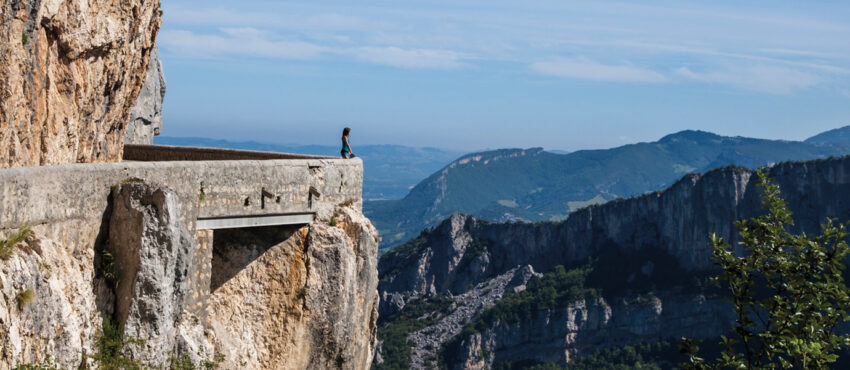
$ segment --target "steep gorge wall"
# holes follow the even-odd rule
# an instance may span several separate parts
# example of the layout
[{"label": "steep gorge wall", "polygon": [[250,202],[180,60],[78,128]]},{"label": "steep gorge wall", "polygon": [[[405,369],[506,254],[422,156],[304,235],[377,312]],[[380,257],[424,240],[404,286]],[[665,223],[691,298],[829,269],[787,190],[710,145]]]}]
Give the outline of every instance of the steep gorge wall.
[{"label": "steep gorge wall", "polygon": [[154,0],[110,1],[98,0],[11,0],[0,5],[0,116],[0,168],[83,162],[120,162],[128,117],[145,80],[157,32],[161,24],[160,1]]},{"label": "steep gorge wall", "polygon": [[[703,175],[687,175],[666,190],[586,208],[578,211],[561,223],[490,223],[462,215],[454,215],[435,228],[424,231],[418,238],[383,255],[379,262],[382,318],[406,310],[408,302],[415,307],[415,297],[441,294],[453,298],[474,291],[517,266],[530,265],[535,271],[548,272],[558,265],[573,266],[586,264],[592,258],[593,269],[584,285],[602,292],[594,298],[536,312],[515,323],[491,322],[451,341],[443,339],[425,343],[420,347],[444,349],[446,365],[451,368],[486,369],[507,361],[553,362],[562,365],[574,358],[605,347],[662,340],[676,341],[681,336],[710,339],[725,333],[733,319],[728,305],[712,290],[705,287],[704,279],[713,273],[708,234],[715,232],[735,244],[734,221],[763,214],[755,173],[741,168],[729,167],[711,171]],[[827,216],[843,222],[850,220],[850,156],[816,161],[783,163],[770,168],[767,173],[779,186],[794,216],[793,232],[817,233]]]},{"label": "steep gorge wall", "polygon": [[[714,232],[735,244],[734,221],[752,217],[763,212],[755,174],[743,168],[728,167],[711,171],[703,175],[687,175],[666,190],[589,207],[572,213],[567,220],[559,223],[491,223],[456,214],[421,237],[382,256],[380,263],[382,292],[410,292],[415,294],[462,293],[468,286],[505,272],[515,266],[529,264],[537,271],[545,272],[558,265],[569,265],[606,250],[624,256],[650,249],[663,251],[673,257],[677,264],[686,270],[699,271],[713,267],[708,242],[710,233]],[[795,218],[794,231],[817,232],[827,217],[850,220],[850,156],[816,161],[782,163],[769,169],[768,174],[779,186]]]}]

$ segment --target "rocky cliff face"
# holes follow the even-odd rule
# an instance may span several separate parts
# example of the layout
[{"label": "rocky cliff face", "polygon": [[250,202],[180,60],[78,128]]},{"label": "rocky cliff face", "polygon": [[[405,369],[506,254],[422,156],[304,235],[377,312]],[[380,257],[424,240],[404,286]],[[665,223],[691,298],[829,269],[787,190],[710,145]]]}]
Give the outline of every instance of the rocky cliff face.
[{"label": "rocky cliff face", "polygon": [[[374,354],[378,305],[376,260],[378,241],[376,230],[356,208],[341,206],[309,225],[211,231],[213,245],[200,245],[181,221],[182,208],[176,193],[163,186],[131,181],[113,188],[111,204],[99,233],[100,247],[72,249],[56,241],[69,239],[49,228],[35,225],[33,236],[18,243],[10,257],[0,263],[0,369],[9,369],[19,364],[40,362],[50,356],[60,368],[76,368],[82,364],[97,365],[89,356],[97,353],[102,321],[107,318],[121,327],[127,344],[122,353],[156,367],[185,354],[193,363],[220,358],[222,368],[283,369],[368,368]],[[203,253],[212,247],[212,276],[198,277],[198,255]],[[198,297],[198,283],[209,288],[207,297]],[[205,303],[206,309],[198,311],[190,301]],[[84,223],[75,232],[89,232],[92,226]],[[20,298],[27,290],[33,295],[28,301]]]},{"label": "rocky cliff face", "polygon": [[516,363],[548,363],[565,364],[584,354],[588,354],[605,347],[680,338],[712,339],[727,331],[728,325],[734,318],[730,307],[720,299],[708,299],[700,295],[665,294],[659,297],[653,296],[630,300],[621,299],[611,302],[601,298],[580,300],[555,310],[541,310],[528,320],[518,323],[500,323],[462,339],[446,351],[450,354],[444,359],[456,369],[488,369],[499,363],[510,361]]},{"label": "rocky cliff face", "polygon": [[337,209],[336,227],[320,222],[304,228],[236,231],[223,235],[215,247],[213,269],[220,277],[213,277],[211,304],[208,311],[208,337],[218,353],[225,355],[225,368],[249,367],[269,369],[282,368],[293,369],[368,368],[375,348],[378,298],[376,290],[377,278],[375,259],[377,252],[377,232],[365,218],[353,209]]},{"label": "rocky cliff face", "polygon": [[30,166],[62,163],[120,161],[128,117],[145,79],[156,35],[161,23],[159,0],[110,1],[64,0],[11,0],[0,4],[0,57],[0,167]]},{"label": "rocky cliff face", "polygon": [[[693,335],[704,337],[722,334],[723,320],[717,318],[722,309],[720,300],[701,298],[696,279],[712,273],[708,236],[713,231],[735,243],[734,221],[761,214],[760,195],[753,173],[743,168],[727,167],[699,175],[687,175],[666,190],[586,208],[573,213],[564,222],[535,224],[521,223],[494,224],[457,214],[411,241],[382,256],[379,263],[382,316],[403,310],[410,297],[466,294],[472,288],[497,277],[517,266],[530,265],[538,272],[548,272],[558,265],[575,266],[592,257],[597,261],[595,271],[588,276],[588,284],[603,291],[602,301],[584,301],[585,308],[569,307],[539,313],[535,319],[515,325],[496,325],[463,342],[469,356],[459,356],[469,367],[488,366],[521,354],[532,360],[565,362],[573,355],[589,349],[643,340],[657,339],[694,328],[704,330]],[[795,231],[816,232],[826,217],[850,220],[850,157],[780,164],[768,169],[795,215]],[[658,312],[642,308],[648,314],[635,316],[628,313],[639,306],[616,303],[645,298],[648,293],[656,297]],[[554,346],[528,346],[550,324],[551,335],[542,340]],[[490,358],[474,360],[472,354],[490,353]],[[438,347],[446,342],[441,340],[429,344]],[[630,328],[643,327],[640,332]],[[582,314],[570,314],[570,309]]]},{"label": "rocky cliff face", "polygon": [[124,140],[125,144],[153,144],[153,137],[159,135],[162,127],[162,106],[166,90],[165,78],[161,62],[159,58],[158,50],[155,46],[151,53],[144,84],[131,111]]}]

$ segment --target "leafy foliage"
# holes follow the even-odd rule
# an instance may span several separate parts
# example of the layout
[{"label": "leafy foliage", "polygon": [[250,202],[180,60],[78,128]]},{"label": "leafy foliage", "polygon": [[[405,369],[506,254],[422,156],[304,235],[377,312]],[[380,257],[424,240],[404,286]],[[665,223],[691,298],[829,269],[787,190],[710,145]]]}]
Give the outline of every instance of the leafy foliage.
[{"label": "leafy foliage", "polygon": [[382,355],[384,359],[384,363],[373,365],[376,370],[393,369],[410,369],[411,346],[407,339],[408,335],[436,322],[442,312],[451,305],[452,300],[440,295],[409,301],[402,311],[384,318],[379,318],[378,329],[378,336],[383,342],[383,348]]},{"label": "leafy foliage", "polygon": [[585,286],[585,281],[592,268],[588,265],[568,270],[563,266],[557,266],[550,272],[540,277],[536,277],[529,280],[524,291],[519,292],[509,291],[493,306],[483,311],[472,321],[464,326],[460,333],[445,343],[440,351],[443,362],[448,362],[455,357],[461,341],[476,333],[480,332],[497,323],[514,323],[529,320],[538,312],[542,310],[564,307],[570,303],[580,299],[599,296],[596,290]]},{"label": "leafy foliage", "polygon": [[21,364],[14,367],[14,370],[58,370],[62,368],[59,365],[55,363],[49,354],[43,361],[36,363]]},{"label": "leafy foliage", "polygon": [[475,324],[478,330],[497,322],[508,323],[513,323],[530,320],[535,313],[543,310],[564,307],[570,303],[588,297],[593,297],[597,295],[597,290],[585,287],[585,281],[592,268],[588,266],[568,270],[562,266],[557,266],[554,270],[540,277],[529,280],[526,290],[518,293],[509,290],[500,301],[492,307],[482,312]]},{"label": "leafy foliage", "polygon": [[124,338],[121,328],[117,325],[113,323],[111,319],[105,318],[102,325],[102,332],[97,341],[96,346],[96,353],[90,356],[97,366],[98,369],[119,370],[136,370],[148,368],[142,361],[130,358],[123,353],[124,346],[127,344],[142,344],[143,341],[133,338]]},{"label": "leafy foliage", "polygon": [[682,351],[690,355],[689,368],[701,369],[718,368],[824,368],[838,359],[837,352],[850,344],[850,336],[835,334],[836,327],[847,320],[850,307],[850,291],[843,279],[844,262],[850,250],[846,241],[848,235],[844,225],[837,225],[830,218],[822,227],[821,235],[793,235],[787,230],[793,223],[792,215],[780,194],[779,188],[760,169],[758,173],[760,188],[764,191],[763,204],[768,214],[755,218],[737,222],[736,227],[742,244],[746,249],[744,256],[736,256],[732,247],[716,235],[711,236],[711,246],[714,259],[722,270],[715,280],[728,288],[737,319],[733,327],[734,338],[721,338],[725,348],[717,359],[709,362],[698,356],[699,349],[695,342],[685,339],[682,344]]}]

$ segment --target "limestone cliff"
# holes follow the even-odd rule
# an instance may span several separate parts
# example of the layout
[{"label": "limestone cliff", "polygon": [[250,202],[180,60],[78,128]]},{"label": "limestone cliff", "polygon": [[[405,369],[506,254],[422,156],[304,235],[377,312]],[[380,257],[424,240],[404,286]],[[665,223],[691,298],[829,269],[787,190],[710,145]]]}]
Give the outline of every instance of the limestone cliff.
[{"label": "limestone cliff", "polygon": [[153,137],[159,135],[162,127],[162,106],[166,90],[165,76],[156,46],[151,53],[144,84],[132,109],[128,123],[124,143],[129,144],[153,144]]},{"label": "limestone cliff", "polygon": [[160,4],[158,0],[108,1],[101,0],[11,0],[0,4],[0,57],[0,168],[64,163],[120,161],[128,117],[145,79],[156,35],[161,23]]},{"label": "limestone cliff", "polygon": [[488,369],[499,363],[509,361],[513,362],[565,364],[576,358],[605,347],[642,342],[652,342],[664,339],[673,340],[683,337],[702,339],[713,339],[728,330],[728,323],[734,320],[730,307],[719,298],[709,299],[700,295],[666,294],[631,300],[620,299],[610,303],[602,297],[577,301],[559,309],[538,311],[530,320],[514,323],[500,323],[464,338],[447,348],[445,361],[455,369]]},{"label": "limestone cliff", "polygon": [[[699,175],[687,175],[666,190],[586,208],[573,213],[561,223],[491,223],[456,214],[435,228],[423,231],[419,237],[383,255],[379,263],[382,318],[404,310],[408,303],[420,296],[444,295],[451,297],[465,294],[518,266],[529,265],[537,272],[548,272],[558,265],[575,266],[593,258],[596,266],[587,283],[603,292],[599,300],[578,302],[568,307],[542,312],[534,319],[511,325],[497,324],[475,336],[461,339],[456,360],[467,361],[470,368],[489,366],[517,356],[536,361],[566,362],[572,356],[594,348],[685,334],[701,337],[721,335],[724,325],[722,301],[700,292],[700,281],[713,271],[707,237],[713,231],[734,243],[733,222],[761,214],[760,195],[752,172],[738,167],[727,167]],[[782,163],[769,169],[795,216],[794,232],[816,232],[827,217],[850,220],[850,157],[815,161]],[[624,303],[650,299],[657,308]],[[433,348],[446,344],[443,338],[422,345]],[[635,317],[634,309],[645,313]]]}]

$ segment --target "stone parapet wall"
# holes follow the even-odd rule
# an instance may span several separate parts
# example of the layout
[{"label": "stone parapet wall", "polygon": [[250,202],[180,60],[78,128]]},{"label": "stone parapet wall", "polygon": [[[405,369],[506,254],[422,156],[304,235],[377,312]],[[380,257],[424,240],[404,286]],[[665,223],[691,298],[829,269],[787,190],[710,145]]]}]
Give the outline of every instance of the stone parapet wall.
[{"label": "stone parapet wall", "polygon": [[[287,213],[314,213],[329,212],[337,204],[350,203],[358,209],[362,208],[362,162],[358,159],[302,159],[298,160],[264,160],[177,162],[136,162],[89,164],[73,164],[0,170],[0,230],[16,228],[22,225],[43,225],[62,222],[71,219],[89,219],[98,223],[106,210],[111,186],[126,181],[140,181],[164,185],[179,194],[181,212],[188,230],[194,230],[194,222],[199,217],[222,217],[242,215],[265,215]],[[311,195],[311,188],[316,190],[320,196]]]},{"label": "stone parapet wall", "polygon": [[128,161],[209,161],[232,160],[264,160],[287,159],[337,159],[337,157],[331,157],[297,154],[231,149],[158,145],[128,144],[124,146],[124,151],[123,160]]}]

